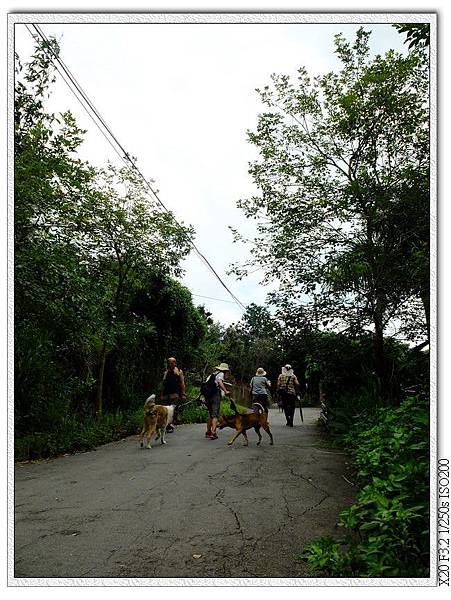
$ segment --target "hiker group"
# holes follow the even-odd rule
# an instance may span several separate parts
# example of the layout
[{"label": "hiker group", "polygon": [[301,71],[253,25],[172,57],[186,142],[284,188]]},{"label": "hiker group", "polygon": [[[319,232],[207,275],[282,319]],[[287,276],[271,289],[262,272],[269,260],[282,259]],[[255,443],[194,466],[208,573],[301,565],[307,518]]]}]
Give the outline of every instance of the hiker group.
[{"label": "hiker group", "polygon": [[[275,391],[273,393],[271,384],[264,369],[260,367],[250,381],[249,386],[249,393],[252,404],[260,405],[263,411],[268,413],[271,398],[275,397],[280,408],[284,413],[286,420],[286,426],[293,427],[296,402],[299,397],[300,385],[291,365],[287,364],[282,368],[277,380]],[[220,402],[223,397],[229,397],[230,393],[226,386],[232,386],[225,381],[225,375],[230,371],[228,363],[223,362],[215,367],[213,371],[201,385],[200,394],[204,399],[208,411],[207,430],[205,436],[210,439],[218,439],[217,428],[220,413]],[[172,357],[167,360],[167,367],[164,373],[160,397],[161,404],[167,405],[173,404],[179,406],[186,404],[186,388],[183,371],[177,367],[177,360]],[[174,428],[169,424],[167,431],[172,432]]]}]

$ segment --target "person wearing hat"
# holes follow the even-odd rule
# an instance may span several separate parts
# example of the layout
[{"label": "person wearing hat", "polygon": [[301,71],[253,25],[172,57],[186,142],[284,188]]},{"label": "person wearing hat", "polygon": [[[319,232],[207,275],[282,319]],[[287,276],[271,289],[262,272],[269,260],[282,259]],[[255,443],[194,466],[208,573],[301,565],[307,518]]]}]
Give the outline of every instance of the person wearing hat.
[{"label": "person wearing hat", "polygon": [[[220,401],[223,394],[227,396],[229,395],[229,391],[225,388],[224,379],[225,373],[229,372],[229,365],[223,362],[214,368],[214,382],[216,386],[216,390],[214,394],[206,399],[209,416],[207,423],[207,428],[206,437],[210,439],[218,439],[216,430],[220,412]],[[210,379],[211,375],[207,380]]]},{"label": "person wearing hat", "polygon": [[268,413],[268,396],[270,392],[270,381],[266,377],[266,373],[263,368],[259,367],[256,372],[255,376],[251,378],[250,385],[250,389],[251,399],[253,403],[258,403],[262,405],[266,413]]},{"label": "person wearing hat", "polygon": [[295,410],[295,405],[297,394],[297,390],[299,390],[299,383],[290,364],[286,364],[282,369],[282,371],[278,378],[277,385],[277,393],[281,399],[287,423],[286,426],[293,427],[293,423]]}]

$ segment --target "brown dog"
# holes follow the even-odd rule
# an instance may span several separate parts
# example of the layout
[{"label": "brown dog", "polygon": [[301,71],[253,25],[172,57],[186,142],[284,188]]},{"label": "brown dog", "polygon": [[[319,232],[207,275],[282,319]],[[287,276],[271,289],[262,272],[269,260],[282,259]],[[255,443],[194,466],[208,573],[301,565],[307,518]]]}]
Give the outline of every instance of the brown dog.
[{"label": "brown dog", "polygon": [[150,442],[153,435],[157,433],[156,439],[161,438],[161,444],[166,444],[165,437],[166,429],[167,425],[171,424],[173,420],[175,406],[171,405],[170,406],[156,405],[155,402],[155,396],[153,393],[146,401],[144,407],[144,424],[140,436],[140,446],[144,447],[144,437],[147,437],[147,449],[151,448]]},{"label": "brown dog", "polygon": [[237,437],[241,434],[245,437],[245,446],[248,446],[248,440],[246,432],[249,429],[254,428],[259,438],[257,445],[260,445],[262,438],[260,431],[261,427],[267,432],[270,437],[270,444],[273,445],[273,437],[268,424],[267,415],[263,408],[260,404],[256,403],[252,404],[257,408],[251,413],[242,414],[238,412],[236,407],[232,400],[231,404],[232,408],[235,412],[233,416],[221,415],[218,425],[219,429],[230,427],[236,429],[236,432],[229,441],[227,445],[232,445]]}]

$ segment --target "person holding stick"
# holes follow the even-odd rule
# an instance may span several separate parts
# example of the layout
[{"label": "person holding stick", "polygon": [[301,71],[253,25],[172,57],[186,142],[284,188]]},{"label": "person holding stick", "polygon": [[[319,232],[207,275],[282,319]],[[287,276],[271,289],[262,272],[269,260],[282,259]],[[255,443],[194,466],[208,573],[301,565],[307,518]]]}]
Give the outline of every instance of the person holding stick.
[{"label": "person holding stick", "polygon": [[286,419],[286,426],[293,427],[293,423],[296,403],[297,393],[300,388],[298,380],[290,364],[286,364],[282,369],[282,371],[278,378],[277,385],[277,392],[282,401],[284,412]]}]

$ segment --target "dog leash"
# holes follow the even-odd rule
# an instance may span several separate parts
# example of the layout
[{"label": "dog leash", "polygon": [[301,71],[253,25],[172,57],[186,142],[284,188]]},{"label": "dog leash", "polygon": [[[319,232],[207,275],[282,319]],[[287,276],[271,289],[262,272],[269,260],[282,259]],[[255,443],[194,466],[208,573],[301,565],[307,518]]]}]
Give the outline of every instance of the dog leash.
[{"label": "dog leash", "polygon": [[[200,405],[204,405],[206,404],[205,400],[203,401],[201,400],[202,394],[199,394],[198,396],[189,400],[188,401],[181,404],[176,405],[178,410],[192,403],[196,403]],[[229,396],[230,404],[231,402],[232,409],[235,409],[236,413],[239,414],[234,400]]]},{"label": "dog leash", "polygon": [[178,410],[184,407],[189,404],[194,403],[200,403],[201,394],[200,394],[195,398],[193,398],[181,404],[176,405]]}]

